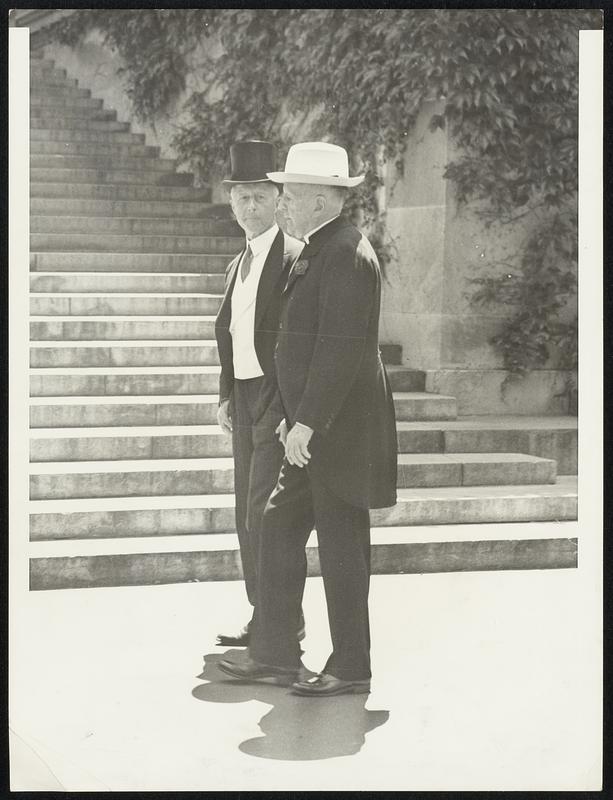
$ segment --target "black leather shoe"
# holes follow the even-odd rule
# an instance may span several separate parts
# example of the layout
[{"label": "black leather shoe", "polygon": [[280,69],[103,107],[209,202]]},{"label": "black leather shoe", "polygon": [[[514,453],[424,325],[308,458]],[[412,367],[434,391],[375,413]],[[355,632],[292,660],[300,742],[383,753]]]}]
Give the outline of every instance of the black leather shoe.
[{"label": "black leather shoe", "polygon": [[[250,622],[234,635],[218,634],[217,638],[216,645],[220,646],[237,647],[245,647],[249,646],[251,622]],[[297,637],[299,642],[305,638],[305,623],[304,616],[301,614]]]},{"label": "black leather shoe", "polygon": [[222,634],[218,634],[216,643],[217,645],[233,647],[232,646],[244,647],[248,646],[251,622],[246,625],[236,633],[231,635]]},{"label": "black leather shoe", "polygon": [[279,685],[287,686],[291,685],[299,676],[299,668],[294,669],[262,664],[249,658],[244,661],[239,662],[228,659],[221,660],[218,664],[219,669],[226,674],[237,679],[248,682],[252,682],[270,678],[274,678]]},{"label": "black leather shoe", "polygon": [[355,681],[343,680],[329,674],[323,673],[307,680],[296,682],[292,684],[292,692],[299,695],[312,697],[329,696],[344,694],[361,694],[370,692],[370,679]]}]

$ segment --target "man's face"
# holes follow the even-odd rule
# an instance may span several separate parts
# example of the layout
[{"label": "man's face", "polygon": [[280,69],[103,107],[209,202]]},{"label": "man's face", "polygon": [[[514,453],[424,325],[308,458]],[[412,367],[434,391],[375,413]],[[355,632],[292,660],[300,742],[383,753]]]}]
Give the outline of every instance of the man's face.
[{"label": "man's face", "polygon": [[278,189],[270,183],[238,184],[232,187],[230,195],[230,204],[238,223],[243,229],[249,238],[253,238],[267,230],[274,224],[278,193]]},{"label": "man's face", "polygon": [[284,192],[281,199],[283,211],[287,218],[288,229],[290,234],[299,238],[303,236],[319,224],[314,216],[316,209],[316,201],[317,195],[315,186],[300,184],[285,183]]}]

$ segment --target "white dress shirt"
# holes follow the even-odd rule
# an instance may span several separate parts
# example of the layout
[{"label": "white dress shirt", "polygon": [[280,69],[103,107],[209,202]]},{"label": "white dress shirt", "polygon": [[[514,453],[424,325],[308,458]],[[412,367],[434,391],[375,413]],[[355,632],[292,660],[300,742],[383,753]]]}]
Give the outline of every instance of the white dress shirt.
[{"label": "white dress shirt", "polygon": [[263,375],[263,371],[257,357],[254,344],[255,309],[259,283],[263,268],[273,242],[279,230],[276,222],[271,228],[251,240],[247,240],[247,245],[251,250],[253,255],[250,271],[244,282],[241,277],[242,258],[237,268],[236,277],[231,300],[231,315],[230,332],[232,336],[234,376],[240,380],[255,378]]}]

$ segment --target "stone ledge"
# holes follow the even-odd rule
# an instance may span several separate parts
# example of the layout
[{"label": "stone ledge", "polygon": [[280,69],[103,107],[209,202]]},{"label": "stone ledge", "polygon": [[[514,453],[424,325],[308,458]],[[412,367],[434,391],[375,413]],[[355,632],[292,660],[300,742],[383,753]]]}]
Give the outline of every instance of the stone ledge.
[{"label": "stone ledge", "polygon": [[438,369],[426,371],[426,391],[443,393],[456,397],[459,415],[492,415],[496,414],[515,415],[557,415],[569,413],[570,396],[566,393],[567,384],[573,377],[573,372],[560,370],[535,370],[522,379],[509,383],[503,389],[503,383],[509,372],[501,369]]},{"label": "stone ledge", "polygon": [[[238,550],[220,550],[205,552],[144,553],[134,554],[30,559],[30,590],[161,584],[204,581],[237,580],[242,578]],[[424,543],[407,542],[394,544],[372,545],[372,574],[418,574],[440,572],[577,568],[577,538],[555,538],[553,539],[474,541]],[[320,576],[318,555],[316,548],[307,548],[308,576]]]},{"label": "stone ledge", "polygon": [[[65,548],[71,541],[77,548],[69,555],[82,555],[85,541],[99,542],[105,540],[125,553],[126,541],[138,538],[151,539],[146,549],[159,550],[158,539],[165,537],[186,541],[193,536],[217,534],[234,531],[234,495],[222,495],[103,498],[97,499],[94,512],[91,500],[39,500],[31,503],[30,540],[37,543],[46,542],[55,549],[40,555],[62,555],[55,547],[61,540]],[[398,502],[393,508],[371,511],[371,525],[394,532],[400,527],[414,527],[450,525],[460,534],[465,524],[493,524],[497,530],[501,523],[557,522],[577,519],[577,478],[561,478],[554,484],[543,486],[471,487],[402,489],[398,491]],[[174,544],[169,549],[174,551],[180,545]],[[495,538],[490,530],[487,539]],[[516,531],[511,538],[520,538]],[[486,529],[480,529],[483,539]],[[474,533],[466,538],[476,538]]]}]

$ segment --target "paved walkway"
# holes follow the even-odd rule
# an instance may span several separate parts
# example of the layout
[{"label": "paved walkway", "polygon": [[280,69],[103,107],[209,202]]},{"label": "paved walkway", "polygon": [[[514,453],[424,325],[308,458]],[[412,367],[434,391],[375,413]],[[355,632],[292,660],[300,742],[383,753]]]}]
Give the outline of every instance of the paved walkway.
[{"label": "paved walkway", "polygon": [[[12,789],[121,790],[392,790],[585,789],[598,787],[598,664],[594,654],[594,631],[587,618],[590,581],[580,570],[380,576],[372,579],[373,690],[371,695],[318,699],[296,698],[280,687],[239,685],[223,678],[216,665],[223,649],[214,647],[215,633],[243,624],[247,613],[240,583],[216,583],[28,593],[22,597],[23,610],[12,646]],[[305,664],[315,670],[324,663],[329,644],[321,580],[309,578],[305,594],[307,629]]]}]

